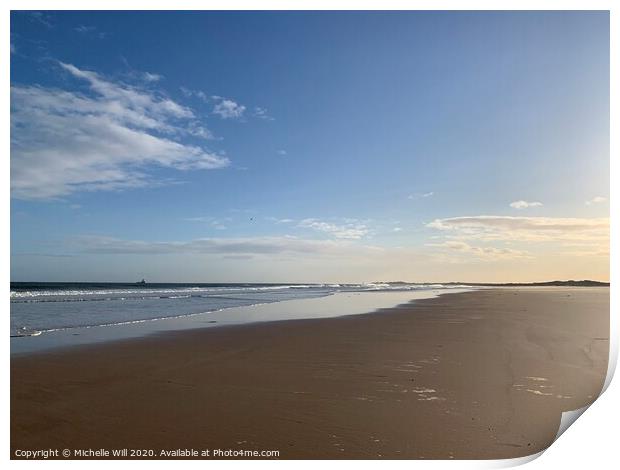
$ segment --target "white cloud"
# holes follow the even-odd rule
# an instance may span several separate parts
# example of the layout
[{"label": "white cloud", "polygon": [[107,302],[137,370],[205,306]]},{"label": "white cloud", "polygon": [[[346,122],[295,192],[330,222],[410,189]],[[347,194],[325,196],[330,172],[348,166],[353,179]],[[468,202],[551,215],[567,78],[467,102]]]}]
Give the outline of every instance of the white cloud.
[{"label": "white cloud", "polygon": [[127,240],[102,236],[80,236],[71,241],[72,247],[83,253],[102,254],[175,254],[184,253],[207,254],[244,255],[272,255],[289,253],[323,255],[338,255],[349,252],[356,253],[383,251],[374,247],[364,247],[337,240],[318,240],[302,239],[290,236],[256,237],[226,238],[203,238],[186,241],[153,242],[138,240]]},{"label": "white cloud", "polygon": [[209,102],[209,96],[204,91],[198,90],[192,90],[185,87],[180,87],[181,92],[187,97],[189,97],[187,98],[196,97],[205,102]]},{"label": "white cloud", "polygon": [[[522,259],[534,260],[538,266],[549,267],[563,265],[572,273],[579,264],[577,258],[580,253],[590,253],[601,258],[608,249],[609,239],[609,218],[569,218],[490,216],[482,215],[437,219],[427,224],[426,227],[438,230],[441,236],[432,238],[443,240],[426,245],[438,250],[436,254],[445,263],[463,263],[469,261],[506,261]],[[576,264],[569,268],[569,259],[574,259]]]},{"label": "white cloud", "polygon": [[77,32],[85,34],[93,32],[96,30],[96,27],[94,26],[80,25],[75,28],[74,28]]},{"label": "white cloud", "polygon": [[286,218],[266,217],[265,219],[271,222],[273,222],[277,224],[287,224],[292,223],[295,221],[293,219],[287,218]]},{"label": "white cloud", "polygon": [[530,202],[523,200],[520,200],[510,203],[510,207],[517,209],[523,209],[533,207],[540,207],[544,205],[540,202],[536,201]]},{"label": "white cloud", "polygon": [[526,252],[509,248],[501,248],[490,246],[474,246],[462,241],[449,240],[442,243],[432,244],[427,244],[427,246],[445,249],[454,253],[466,255],[466,259],[470,259],[472,258],[485,261],[490,261],[525,258],[531,258],[531,256]]},{"label": "white cloud", "polygon": [[609,239],[609,218],[568,218],[534,217],[486,216],[467,216],[433,220],[425,226],[447,232],[452,238],[467,239],[516,241],[530,241],[534,242],[578,240],[600,243]]},{"label": "white cloud", "polygon": [[593,198],[585,202],[587,203],[584,204],[589,205],[598,204],[603,203],[607,201],[607,198],[602,196],[597,196]]},{"label": "white cloud", "polygon": [[80,25],[76,27],[75,26],[74,30],[79,33],[86,36],[95,37],[99,39],[103,39],[107,37],[109,33],[98,31],[97,27],[88,25]]},{"label": "white cloud", "polygon": [[23,13],[27,15],[31,21],[39,23],[49,28],[53,28],[55,26],[51,15],[45,12],[37,11],[24,11]]},{"label": "white cloud", "polygon": [[198,216],[196,217],[190,217],[182,219],[182,220],[192,222],[211,222],[215,220],[215,218],[210,216]]},{"label": "white cloud", "polygon": [[351,221],[341,225],[334,224],[311,218],[307,218],[299,222],[298,227],[307,228],[326,233],[338,239],[360,239],[367,235],[369,231],[365,225]]},{"label": "white cloud", "polygon": [[[185,221],[191,222],[195,222],[208,223],[212,227],[218,230],[224,230],[228,227],[221,221],[213,217],[209,216],[199,216],[197,217],[191,217],[182,219]],[[230,221],[230,218],[224,219]]]},{"label": "white cloud", "polygon": [[219,115],[223,119],[238,119],[242,118],[246,108],[245,106],[239,104],[232,100],[219,97],[214,97],[214,99],[220,99],[219,103],[216,103],[213,109],[213,113]]},{"label": "white cloud", "polygon": [[260,119],[272,121],[275,119],[269,115],[267,109],[258,106],[254,108],[254,113],[253,113],[255,117]]},{"label": "white cloud", "polygon": [[423,198],[428,198],[433,196],[434,194],[434,192],[430,191],[431,192],[422,193],[412,194],[407,197],[407,199],[411,200]]},{"label": "white cloud", "polygon": [[206,134],[207,130],[200,126],[191,110],[160,94],[104,79],[97,73],[80,69],[70,64],[59,63],[61,67],[73,77],[88,83],[89,94],[37,86],[11,86],[11,192],[13,197],[24,199],[45,199],[61,197],[82,190],[114,190],[158,184],[147,175],[150,167],[157,166],[185,170],[222,168],[230,163],[228,159],[198,146],[178,142],[178,137],[187,134]]},{"label": "white cloud", "polygon": [[184,96],[188,98],[197,98],[206,103],[214,103],[212,113],[217,115],[223,119],[241,119],[245,117],[247,111],[250,116],[259,119],[271,121],[276,120],[268,114],[268,110],[262,107],[256,106],[252,110],[248,110],[246,106],[238,103],[233,99],[227,98],[217,95],[209,95],[203,91],[190,89],[185,87],[179,87]]},{"label": "white cloud", "polygon": [[91,89],[96,93],[109,100],[117,100],[118,104],[124,105],[131,108],[135,111],[154,113],[158,117],[190,118],[194,117],[193,113],[190,109],[164,97],[159,97],[147,91],[126,85],[109,81],[104,79],[98,74],[94,72],[80,69],[73,65],[60,62],[61,67],[75,77],[87,81]]},{"label": "white cloud", "polygon": [[142,75],[143,79],[148,82],[155,82],[159,81],[163,79],[163,76],[158,74],[148,72],[144,72]]},{"label": "white cloud", "polygon": [[277,151],[277,154],[281,156],[286,156],[288,154],[286,150],[282,149],[281,149]]},{"label": "white cloud", "polygon": [[189,123],[185,129],[186,132],[191,135],[197,137],[207,140],[216,140],[215,136],[210,130],[199,123],[199,122],[194,121]]},{"label": "white cloud", "polygon": [[[203,279],[207,282],[218,282],[218,273],[225,272],[232,279],[247,283],[259,278],[267,282],[282,282],[283,279],[296,282],[359,282],[375,280],[399,280],[423,282],[493,282],[588,278],[607,280],[609,275],[609,261],[602,249],[599,256],[585,256],[586,250],[596,252],[585,246],[574,248],[580,252],[568,253],[563,250],[552,252],[547,244],[543,251],[515,246],[506,246],[507,250],[479,242],[469,242],[466,246],[453,244],[441,245],[442,240],[436,241],[439,246],[410,246],[384,247],[370,246],[353,240],[297,238],[285,235],[229,238],[215,237],[184,240],[152,241],[132,240],[101,236],[86,236],[40,246],[43,252],[15,253],[11,268],[15,271],[24,271],[22,258],[37,256],[37,272],[71,272],[84,264],[83,255],[99,255],[109,278],[121,279],[127,275],[127,262],[138,263],[144,272],[164,273],[158,280],[165,283],[166,272],[176,272],[182,282]],[[228,261],[236,259],[253,261],[236,264]],[[145,276],[156,282],[155,274]]]}]

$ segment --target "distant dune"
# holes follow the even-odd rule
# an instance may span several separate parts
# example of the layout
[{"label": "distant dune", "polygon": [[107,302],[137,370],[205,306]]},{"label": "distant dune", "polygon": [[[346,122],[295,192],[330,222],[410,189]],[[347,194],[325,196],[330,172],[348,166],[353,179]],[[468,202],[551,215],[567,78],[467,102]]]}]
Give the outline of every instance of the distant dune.
[{"label": "distant dune", "polygon": [[[604,282],[589,280],[569,280],[563,281],[555,280],[555,281],[524,283],[467,283],[465,284],[476,286],[495,286],[508,287],[512,286],[516,287],[533,286],[558,286],[581,287],[599,287],[610,286],[610,282]],[[457,285],[462,283],[453,283]]]},{"label": "distant dune", "polygon": [[[591,280],[567,280],[563,281],[557,280],[552,281],[538,282],[503,283],[489,283],[455,282],[457,281],[435,283],[433,284],[452,285],[479,286],[514,287],[561,286],[570,287],[609,287],[611,283]],[[410,283],[402,281],[376,281],[377,284],[384,284],[397,285],[401,284],[405,285],[418,284],[430,284],[428,283]]]}]

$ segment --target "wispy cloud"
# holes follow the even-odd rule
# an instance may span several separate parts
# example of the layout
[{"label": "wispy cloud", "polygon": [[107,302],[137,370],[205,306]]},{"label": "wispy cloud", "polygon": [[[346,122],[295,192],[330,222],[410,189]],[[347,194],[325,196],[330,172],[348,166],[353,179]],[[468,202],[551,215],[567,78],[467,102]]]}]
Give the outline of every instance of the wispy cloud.
[{"label": "wispy cloud", "polygon": [[[205,223],[209,225],[213,228],[219,230],[223,230],[228,229],[224,222],[220,220],[210,216],[200,216],[196,217],[183,218],[183,220],[190,222],[196,222]],[[227,217],[226,221],[231,221],[231,219]]]},{"label": "wispy cloud", "polygon": [[52,16],[48,13],[39,11],[24,11],[21,13],[28,15],[31,21],[41,24],[49,28],[53,28],[54,24]]},{"label": "wispy cloud", "polygon": [[161,81],[165,78],[163,75],[147,71],[138,70],[134,68],[124,56],[119,57],[125,66],[127,70],[123,74],[123,76],[131,80],[136,81],[143,82],[147,84],[152,84]]},{"label": "wispy cloud", "polygon": [[590,205],[603,203],[607,201],[607,198],[602,196],[597,196],[585,202],[586,205]]},{"label": "wispy cloud", "polygon": [[281,149],[277,151],[277,154],[281,156],[287,156],[288,152],[286,150],[282,149]]},{"label": "wispy cloud", "polygon": [[581,240],[595,242],[603,242],[609,239],[609,218],[568,218],[534,217],[486,216],[467,216],[441,219],[436,219],[425,226],[440,230],[455,238],[468,239],[541,242],[552,241]]},{"label": "wispy cloud", "polygon": [[184,96],[188,98],[196,97],[205,102],[209,102],[209,98],[208,94],[203,91],[199,90],[195,90],[189,89],[185,87],[180,87],[180,89]]},{"label": "wispy cloud", "polygon": [[534,207],[540,207],[544,205],[540,202],[536,201],[530,202],[523,200],[517,200],[519,201],[514,201],[510,203],[510,207],[514,208],[515,209],[522,209]]},{"label": "wispy cloud", "polygon": [[193,136],[206,140],[222,140],[216,137],[211,130],[206,127],[198,121],[192,121],[188,122],[184,130],[187,133]]},{"label": "wispy cloud", "polygon": [[486,261],[493,261],[510,259],[531,258],[530,254],[526,252],[509,248],[501,248],[490,246],[475,246],[463,241],[449,240],[441,243],[427,244],[427,246],[436,248],[445,249],[450,252],[465,255],[466,260],[476,259]]},{"label": "wispy cloud", "polygon": [[287,224],[292,223],[295,221],[293,219],[287,218],[286,218],[266,217],[265,219],[271,222],[273,222],[277,224]]},{"label": "wispy cloud", "polygon": [[96,31],[97,28],[94,26],[80,25],[74,28],[77,32],[85,34],[90,33]]},{"label": "wispy cloud", "polygon": [[229,165],[229,159],[199,146],[184,144],[178,140],[184,135],[206,134],[207,130],[200,124],[192,110],[153,90],[147,90],[106,79],[94,72],[81,69],[71,64],[60,63],[61,70],[88,85],[88,93],[38,86],[11,86],[11,192],[13,197],[24,199],[45,199],[61,197],[82,190],[114,190],[144,186],[158,183],[147,174],[150,167],[156,166],[173,168],[179,170],[200,170],[220,168]]},{"label": "wispy cloud", "polygon": [[566,256],[589,257],[609,257],[610,253],[608,244],[602,245],[581,244],[571,243],[563,243],[561,251],[562,255]]},{"label": "wispy cloud", "polygon": [[213,109],[213,113],[220,116],[223,119],[241,119],[246,111],[246,107],[230,99],[220,98],[218,102],[214,105]]},{"label": "wispy cloud", "polygon": [[600,257],[608,250],[609,238],[609,218],[571,218],[492,216],[481,215],[437,219],[425,225],[440,232],[431,238],[439,240],[426,245],[433,250],[441,262],[462,264],[500,261],[509,262],[522,260],[542,266],[552,258],[554,263],[587,253]]},{"label": "wispy cloud", "polygon": [[99,39],[104,39],[109,34],[98,30],[97,26],[84,25],[80,25],[76,27],[75,26],[74,30],[79,33],[83,35],[88,36],[95,37]]},{"label": "wispy cloud", "polygon": [[265,120],[272,121],[275,119],[269,115],[267,110],[266,108],[258,107],[258,106],[254,108],[253,114],[256,118]]},{"label": "wispy cloud", "polygon": [[159,81],[163,79],[163,76],[159,74],[147,72],[143,72],[142,76],[145,81],[150,82],[155,82]]},{"label": "wispy cloud", "polygon": [[333,240],[317,240],[303,239],[290,236],[266,237],[216,238],[203,238],[186,241],[175,241],[155,242],[139,240],[126,240],[112,237],[98,236],[81,236],[72,240],[71,245],[80,252],[96,254],[166,254],[185,253],[208,254],[243,255],[270,255],[287,253],[310,254],[330,254],[337,255],[352,250],[358,252],[366,250],[373,251],[381,250],[373,247],[367,247],[353,246],[346,242]]},{"label": "wispy cloud", "polygon": [[434,192],[432,191],[424,193],[422,193],[411,194],[406,198],[410,200],[411,200],[428,198],[434,196]]},{"label": "wispy cloud", "polygon": [[204,91],[192,89],[181,86],[180,90],[186,98],[196,98],[205,103],[212,105],[212,113],[218,116],[222,119],[231,120],[243,120],[246,116],[257,119],[271,121],[275,120],[268,112],[266,108],[258,106],[248,109],[246,106],[239,103],[234,99],[216,95],[210,95]]},{"label": "wispy cloud", "polygon": [[300,220],[298,227],[310,229],[328,234],[338,239],[346,239],[355,240],[363,238],[369,231],[366,225],[355,222],[348,222],[344,224],[335,224],[311,218]]}]

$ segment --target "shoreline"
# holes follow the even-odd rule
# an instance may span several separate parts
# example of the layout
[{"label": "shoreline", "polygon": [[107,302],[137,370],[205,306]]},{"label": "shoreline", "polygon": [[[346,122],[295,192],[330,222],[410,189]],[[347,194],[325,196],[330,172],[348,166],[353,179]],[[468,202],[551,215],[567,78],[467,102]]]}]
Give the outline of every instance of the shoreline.
[{"label": "shoreline", "polygon": [[232,327],[247,324],[308,319],[318,319],[371,313],[379,309],[391,308],[399,305],[448,293],[464,292],[471,289],[445,289],[379,291],[351,291],[339,292],[317,297],[300,298],[273,302],[266,302],[243,306],[228,307],[217,310],[158,318],[124,322],[120,323],[56,329],[44,332],[39,335],[31,335],[11,337],[11,356],[16,357],[41,352],[77,347],[85,345],[111,343],[121,340],[129,340],[176,331],[183,331],[206,328]]},{"label": "shoreline", "polygon": [[40,353],[11,358],[11,450],[45,448],[144,448],[148,449],[207,448],[279,450],[281,459],[316,458],[457,458],[489,459],[523,457],[544,450],[555,437],[562,411],[583,407],[597,397],[606,376],[609,338],[609,289],[569,288],[507,288],[452,293],[366,314],[317,319],[289,320],[169,332],[128,340]]}]

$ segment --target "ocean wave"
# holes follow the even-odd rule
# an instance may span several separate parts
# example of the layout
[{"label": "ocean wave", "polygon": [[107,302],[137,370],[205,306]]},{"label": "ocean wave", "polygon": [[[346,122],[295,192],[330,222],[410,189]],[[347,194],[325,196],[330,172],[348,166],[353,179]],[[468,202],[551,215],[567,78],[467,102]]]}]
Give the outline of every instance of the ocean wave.
[{"label": "ocean wave", "polygon": [[298,299],[318,297],[344,292],[385,292],[459,289],[471,287],[459,284],[421,284],[378,282],[362,283],[344,283],[226,286],[190,286],[151,288],[137,287],[117,288],[15,290],[11,292],[11,336],[26,336],[53,331],[101,326],[121,325],[192,316],[232,308]]},{"label": "ocean wave", "polygon": [[68,296],[78,297],[83,296],[135,294],[175,294],[181,292],[199,292],[212,293],[230,291],[242,292],[245,291],[253,292],[258,291],[274,291],[286,289],[297,289],[322,287],[326,285],[274,285],[270,286],[255,286],[201,287],[184,287],[160,289],[156,288],[144,288],[104,289],[58,289],[36,290],[10,290],[10,299],[17,299],[29,297],[43,297]]},{"label": "ocean wave", "polygon": [[86,329],[137,324],[165,320],[171,320],[185,318],[189,318],[202,315],[219,312],[241,307],[249,307],[271,303],[276,303],[276,301],[262,300],[254,300],[252,303],[235,305],[197,312],[152,317],[148,318],[130,319],[111,322],[97,322],[88,324],[63,325],[51,327],[41,327],[37,329],[25,326],[15,327],[11,327],[10,333],[12,337],[38,336],[44,333],[48,333],[58,331],[64,331],[76,329]]},{"label": "ocean wave", "polygon": [[127,300],[163,299],[178,299],[207,297],[225,293],[243,294],[254,292],[274,292],[286,290],[317,290],[326,289],[330,291],[399,291],[437,289],[457,289],[471,287],[463,284],[446,285],[442,284],[420,284],[372,282],[368,283],[328,284],[302,284],[255,286],[192,287],[167,288],[163,289],[153,288],[93,289],[82,289],[10,290],[10,299],[11,303],[104,301]]}]

